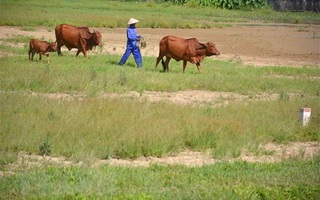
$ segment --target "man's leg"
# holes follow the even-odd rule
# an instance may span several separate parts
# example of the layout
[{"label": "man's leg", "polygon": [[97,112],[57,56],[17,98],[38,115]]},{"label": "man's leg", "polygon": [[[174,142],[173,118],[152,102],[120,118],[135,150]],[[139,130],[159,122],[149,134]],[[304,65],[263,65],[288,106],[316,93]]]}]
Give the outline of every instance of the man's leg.
[{"label": "man's leg", "polygon": [[118,64],[121,65],[125,64],[125,63],[130,55],[132,51],[132,49],[131,48],[127,48],[120,61]]},{"label": "man's leg", "polygon": [[133,55],[133,56],[138,67],[138,68],[142,68],[142,58],[141,53],[139,48],[138,47],[136,48],[132,51]]}]

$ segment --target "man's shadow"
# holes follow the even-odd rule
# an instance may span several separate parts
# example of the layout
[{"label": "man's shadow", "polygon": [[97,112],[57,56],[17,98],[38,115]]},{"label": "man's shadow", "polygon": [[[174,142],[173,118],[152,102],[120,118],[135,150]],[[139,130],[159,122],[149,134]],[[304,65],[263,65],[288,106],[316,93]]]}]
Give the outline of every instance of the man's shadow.
[{"label": "man's shadow", "polygon": [[[136,67],[138,66],[134,63],[130,62],[127,62],[123,65],[121,66],[125,66]],[[109,62],[114,65],[118,65],[118,62],[114,61]]]}]

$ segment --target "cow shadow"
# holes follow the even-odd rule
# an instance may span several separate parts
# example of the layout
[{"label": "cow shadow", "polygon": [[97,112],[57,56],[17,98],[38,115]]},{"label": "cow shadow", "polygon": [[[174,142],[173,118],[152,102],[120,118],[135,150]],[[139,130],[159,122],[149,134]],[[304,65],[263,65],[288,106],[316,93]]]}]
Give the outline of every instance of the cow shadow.
[{"label": "cow shadow", "polygon": [[183,72],[181,72],[176,70],[172,70],[166,71],[162,69],[156,69],[158,70],[153,69],[151,70],[159,73],[170,74],[179,74]]}]

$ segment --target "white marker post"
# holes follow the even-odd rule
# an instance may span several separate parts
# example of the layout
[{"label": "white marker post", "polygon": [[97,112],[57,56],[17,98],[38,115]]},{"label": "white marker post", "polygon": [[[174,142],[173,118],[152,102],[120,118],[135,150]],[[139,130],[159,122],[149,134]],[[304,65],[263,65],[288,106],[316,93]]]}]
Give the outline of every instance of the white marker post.
[{"label": "white marker post", "polygon": [[311,116],[311,108],[301,108],[300,111],[300,121],[301,121],[303,126],[309,125],[307,124],[310,122]]}]

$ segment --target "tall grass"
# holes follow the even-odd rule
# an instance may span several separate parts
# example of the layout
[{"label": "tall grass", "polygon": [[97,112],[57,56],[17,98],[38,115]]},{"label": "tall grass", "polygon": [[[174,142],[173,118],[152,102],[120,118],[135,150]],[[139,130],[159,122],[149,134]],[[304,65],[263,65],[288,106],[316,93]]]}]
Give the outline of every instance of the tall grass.
[{"label": "tall grass", "polygon": [[[27,26],[32,27],[37,26],[50,27],[54,27],[62,23],[67,23],[80,26],[101,27],[125,27],[128,19],[133,16],[141,20],[139,27],[161,28],[207,28],[215,26],[219,23],[250,22],[254,21],[269,22],[300,23],[312,23],[319,24],[320,18],[317,13],[302,13],[276,12],[268,8],[255,10],[251,11],[239,10],[234,11],[204,7],[177,6],[167,3],[158,3],[150,1],[144,2],[103,1],[95,0],[88,2],[83,0],[75,1],[69,1],[57,0],[45,2],[36,0],[24,1],[11,1],[3,0],[1,2],[0,25],[21,26]],[[15,14],[17,13],[23,13],[23,15]]]},{"label": "tall grass", "polygon": [[[23,151],[39,153],[39,146],[49,140],[52,155],[61,155],[78,160],[88,157],[102,158],[119,157],[162,156],[188,148],[204,151],[211,148],[214,157],[238,157],[243,148],[251,149],[258,144],[270,142],[285,143],[292,141],[319,141],[319,129],[320,115],[319,98],[297,99],[291,99],[287,101],[273,101],[232,104],[226,107],[217,108],[205,107],[196,108],[188,106],[168,104],[164,102],[158,103],[152,103],[145,101],[140,102],[133,99],[111,99],[87,97],[80,99],[69,100],[53,99],[43,96],[34,96],[17,92],[2,93],[0,97],[1,109],[1,143],[0,152],[4,154]],[[312,108],[313,114],[311,124],[306,128],[301,127],[299,120],[299,108],[307,104]]]}]

